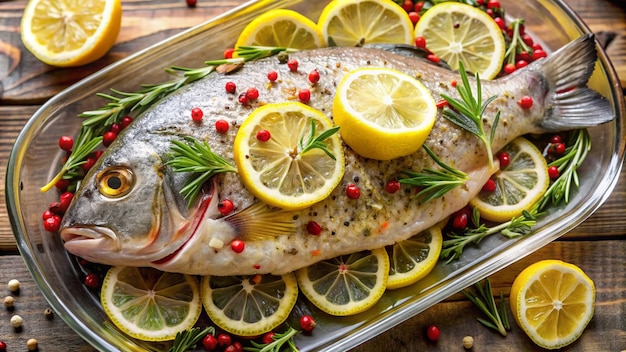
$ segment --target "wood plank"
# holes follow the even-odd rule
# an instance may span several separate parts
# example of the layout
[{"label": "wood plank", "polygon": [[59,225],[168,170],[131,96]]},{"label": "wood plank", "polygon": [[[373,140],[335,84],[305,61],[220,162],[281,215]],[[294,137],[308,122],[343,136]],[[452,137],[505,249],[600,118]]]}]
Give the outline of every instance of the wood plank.
[{"label": "wood plank", "polygon": [[[502,290],[507,298],[514,278],[527,266],[539,260],[556,258],[578,265],[596,282],[597,302],[593,319],[580,339],[563,351],[621,351],[626,345],[626,265],[622,257],[626,250],[626,241],[620,240],[605,241],[560,241],[554,242],[525,258],[493,275],[491,279],[495,292]],[[475,319],[481,313],[459,293],[354,349],[353,352],[388,351],[462,351],[461,340],[466,335],[474,336],[475,342],[474,351],[529,351],[538,349],[511,319],[512,330],[504,338],[479,324]],[[25,321],[23,330],[17,334],[8,324],[0,323],[0,338],[9,345],[9,351],[22,349],[28,339],[35,336],[39,341],[41,351],[59,351],[68,346],[72,346],[72,351],[94,351],[55,315],[51,321],[45,318],[43,312],[48,306],[33,281],[19,256],[0,256],[0,285],[5,285],[12,278],[20,280],[21,288],[14,310],[0,309],[0,321],[7,322],[13,314],[19,314]],[[426,327],[433,324],[441,329],[441,337],[436,344],[428,342],[422,335]]]}]

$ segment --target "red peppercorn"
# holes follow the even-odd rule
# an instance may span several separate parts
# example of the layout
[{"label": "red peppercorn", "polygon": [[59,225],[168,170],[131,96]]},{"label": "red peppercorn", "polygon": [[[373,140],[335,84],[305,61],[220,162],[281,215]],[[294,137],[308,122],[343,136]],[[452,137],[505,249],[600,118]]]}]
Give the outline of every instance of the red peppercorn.
[{"label": "red peppercorn", "polygon": [[453,216],[452,227],[456,229],[461,230],[466,228],[468,223],[468,214],[464,212],[458,212]]},{"label": "red peppercorn", "polygon": [[518,102],[520,105],[522,109],[529,109],[531,108],[533,104],[533,100],[532,97],[528,96],[522,96]]},{"label": "red peppercorn", "polygon": [[223,352],[237,352],[236,347],[234,345],[230,345],[225,348],[224,348]]},{"label": "red peppercorn", "polygon": [[322,228],[321,227],[317,222],[313,221],[309,221],[306,226],[306,229],[309,234],[314,235],[320,235],[321,233]]},{"label": "red peppercorn", "polygon": [[542,46],[540,45],[542,44],[537,43],[533,43],[532,45],[532,49],[535,50],[543,50]]},{"label": "red peppercorn", "polygon": [[415,43],[416,47],[418,47],[424,49],[426,48],[426,41],[425,37],[421,36],[419,36],[415,38]]},{"label": "red peppercorn", "polygon": [[412,11],[408,13],[409,18],[411,21],[413,25],[417,24],[418,20],[419,22],[420,17],[419,13],[414,11]]},{"label": "red peppercorn", "polygon": [[293,59],[289,59],[287,63],[288,67],[289,67],[290,71],[295,72],[298,70],[298,66],[299,64],[297,60]]},{"label": "red peppercorn", "polygon": [[520,61],[524,61],[526,65],[524,65],[525,67],[528,63],[528,62],[532,61],[532,57],[531,56],[528,52],[524,51],[523,51],[516,55],[516,59],[517,61],[516,66],[518,66],[519,62]]},{"label": "red peppercorn", "polygon": [[409,12],[413,10],[414,6],[413,1],[411,0],[404,0],[404,1],[401,6],[407,12]]},{"label": "red peppercorn", "polygon": [[444,99],[442,99],[436,102],[437,109],[438,108],[443,108],[448,106],[448,102]]},{"label": "red peppercorn", "polygon": [[225,83],[225,88],[226,92],[233,94],[236,92],[236,84],[233,82],[231,81],[229,81]]},{"label": "red peppercorn", "polygon": [[501,5],[499,1],[497,0],[489,0],[487,3],[487,7],[488,9],[501,8]]},{"label": "red peppercorn", "polygon": [[426,332],[428,340],[435,342],[439,339],[440,335],[440,331],[438,327],[434,325],[429,325]]},{"label": "red peppercorn", "polygon": [[269,73],[268,71],[267,77],[269,81],[274,82],[278,79],[278,73],[275,71],[270,71]]},{"label": "red peppercorn", "polygon": [[130,125],[131,122],[132,124],[133,118],[130,116],[124,116],[121,120],[121,125],[122,129],[124,129]]},{"label": "red peppercorn", "polygon": [[494,20],[494,21],[502,31],[505,27],[505,20],[503,18],[499,17],[495,17]]},{"label": "red peppercorn", "polygon": [[54,216],[55,215],[52,211],[48,209],[49,210],[45,210],[42,214],[42,220],[45,220]]},{"label": "red peppercorn", "polygon": [[73,193],[69,192],[63,192],[59,197],[59,203],[62,211],[65,212],[69,206],[73,198]]},{"label": "red peppercorn", "polygon": [[421,11],[424,5],[424,3],[423,1],[419,1],[415,3],[413,10],[414,11],[418,13]]},{"label": "red peppercorn", "polygon": [[397,180],[391,180],[386,183],[385,188],[386,192],[393,194],[400,190],[401,189],[401,185],[399,181]]},{"label": "red peppercorn", "polygon": [[351,199],[357,199],[359,198],[361,193],[359,188],[355,185],[353,184],[349,184],[346,188],[346,195]]},{"label": "red peppercorn", "polygon": [[96,161],[97,160],[101,157],[104,152],[103,150],[98,150],[93,153],[93,157]]},{"label": "red peppercorn", "polygon": [[189,8],[193,8],[196,7],[197,1],[198,0],[186,0],[186,3]]},{"label": "red peppercorn", "polygon": [[262,343],[265,344],[269,344],[274,342],[273,336],[274,338],[275,333],[270,331],[263,335],[262,339]]},{"label": "red peppercorn", "polygon": [[313,84],[318,83],[320,79],[320,75],[318,71],[316,70],[314,70],[310,72],[308,76],[308,80]]},{"label": "red peppercorn", "polygon": [[90,273],[86,275],[84,282],[87,287],[92,288],[94,289],[99,287],[100,283],[100,279],[98,275],[94,273]]},{"label": "red peppercorn", "polygon": [[483,185],[482,190],[482,191],[490,193],[495,191],[496,189],[496,184],[494,180],[490,178],[490,179],[486,180],[488,181]]},{"label": "red peppercorn", "polygon": [[234,52],[234,48],[226,48],[224,52],[224,58],[227,59],[231,59],[233,56]]},{"label": "red peppercorn", "polygon": [[257,140],[261,141],[262,142],[267,142],[271,137],[271,135],[269,131],[267,130],[259,130],[256,135]]},{"label": "red peppercorn", "polygon": [[234,203],[229,199],[224,199],[218,203],[218,209],[220,213],[224,216],[225,216],[231,213],[234,209]]},{"label": "red peppercorn", "polygon": [[4,341],[0,341],[0,352],[6,352],[7,345],[6,344]]},{"label": "red peppercorn", "polygon": [[564,143],[552,143],[550,147],[550,152],[556,155],[561,155],[565,153],[566,147]]},{"label": "red peppercorn", "polygon": [[113,132],[109,131],[109,132],[104,133],[102,141],[103,145],[106,147],[110,146],[111,143],[117,138],[117,134]]},{"label": "red peppercorn", "polygon": [[560,135],[556,134],[552,136],[550,140],[550,143],[562,143],[562,137]]},{"label": "red peppercorn", "polygon": [[219,134],[223,134],[227,133],[229,129],[229,125],[228,121],[221,119],[220,119],[215,122],[215,126],[216,130]]},{"label": "red peppercorn", "polygon": [[245,92],[242,92],[238,97],[238,101],[243,105],[248,105],[249,101],[249,99],[247,97]]},{"label": "red peppercorn", "polygon": [[66,179],[61,179],[55,183],[55,188],[56,188],[61,191],[65,191],[69,186],[70,182],[70,180]]},{"label": "red peppercorn", "polygon": [[203,338],[202,342],[204,349],[208,351],[213,351],[217,349],[218,345],[218,341],[216,337],[212,334],[208,334]]},{"label": "red peppercorn", "polygon": [[61,217],[60,216],[55,214],[48,218],[44,220],[44,229],[49,232],[56,232],[59,230],[61,221]]},{"label": "red peppercorn", "polygon": [[503,68],[505,74],[509,74],[513,73],[517,69],[515,65],[516,64],[509,63],[504,66],[504,70]]},{"label": "red peppercorn", "polygon": [[228,334],[224,333],[220,333],[217,337],[218,342],[218,346],[223,347],[224,347],[228,346],[232,344],[232,337]]},{"label": "red peppercorn", "polygon": [[239,341],[235,341],[231,346],[233,347],[235,352],[241,352],[243,351],[243,347],[241,343]]},{"label": "red peppercorn", "polygon": [[560,174],[560,172],[556,166],[550,166],[548,169],[549,178],[553,180],[558,178]]},{"label": "red peppercorn", "polygon": [[305,88],[299,90],[298,95],[299,100],[303,103],[307,103],[310,101],[311,95],[310,90]]},{"label": "red peppercorn", "polygon": [[86,174],[95,164],[97,159],[95,157],[91,156],[90,156],[85,159],[85,163],[81,164],[81,167]]},{"label": "red peppercorn", "polygon": [[501,152],[496,156],[498,156],[500,167],[500,169],[505,169],[510,163],[510,155],[506,152]]},{"label": "red peppercorn", "polygon": [[59,146],[62,150],[70,152],[72,150],[74,142],[72,137],[68,136],[61,136],[59,139],[59,143],[58,141]]},{"label": "red peppercorn", "polygon": [[425,58],[435,63],[439,63],[440,62],[440,58],[437,55],[433,54],[428,54]]},{"label": "red peppercorn", "polygon": [[119,133],[122,129],[120,124],[114,123],[110,126],[109,130],[110,132],[114,132],[115,134],[119,134]]},{"label": "red peppercorn", "polygon": [[307,332],[311,332],[315,327],[316,323],[312,316],[308,315],[302,315],[300,319],[300,325],[303,331]]},{"label": "red peppercorn", "polygon": [[246,89],[246,98],[248,98],[250,100],[256,100],[259,96],[259,92],[257,88],[253,87]]},{"label": "red peppercorn", "polygon": [[453,88],[456,88],[458,83],[457,82],[456,80],[452,79],[450,83]]},{"label": "red peppercorn", "polygon": [[199,108],[196,107],[191,110],[191,117],[193,121],[201,121],[203,117],[203,111]]},{"label": "red peppercorn", "polygon": [[239,253],[243,252],[245,248],[245,244],[244,241],[240,240],[233,240],[231,243],[231,248],[235,253]]},{"label": "red peppercorn", "polygon": [[547,56],[546,52],[541,49],[535,49],[533,52],[533,60],[537,60],[538,59],[547,57]]}]

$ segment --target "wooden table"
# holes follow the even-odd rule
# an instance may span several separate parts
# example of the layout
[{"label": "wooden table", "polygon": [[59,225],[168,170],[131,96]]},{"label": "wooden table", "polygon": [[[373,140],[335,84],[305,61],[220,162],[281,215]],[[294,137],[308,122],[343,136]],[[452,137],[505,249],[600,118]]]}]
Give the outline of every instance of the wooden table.
[{"label": "wooden table", "polygon": [[[13,141],[26,121],[43,102],[67,86],[109,64],[193,25],[197,24],[240,4],[244,0],[200,0],[197,9],[187,8],[184,0],[123,1],[123,27],[116,46],[106,57],[88,66],[71,69],[55,69],[39,62],[20,44],[19,21],[26,1],[0,1],[0,180],[0,194],[4,200],[6,163]],[[590,218],[564,237],[492,276],[491,280],[496,290],[503,290],[507,297],[514,277],[526,266],[541,259],[556,258],[579,265],[594,280],[597,288],[597,302],[594,318],[580,339],[565,350],[572,351],[626,351],[626,221],[623,216],[626,202],[626,171],[622,171],[621,176],[616,188],[603,206]],[[514,351],[538,349],[515,324],[506,339],[476,323],[477,309],[461,295],[455,295],[436,305],[419,315],[359,346],[355,351],[421,351],[425,350],[462,351],[461,340],[466,334],[475,337],[475,351]],[[18,308],[12,312],[0,307],[0,339],[7,343],[9,351],[25,351],[28,338],[38,338],[41,351],[93,351],[93,349],[57,317],[50,320],[43,317],[47,304],[35,285],[17,251],[4,202],[0,206],[0,296],[9,295],[6,284],[12,277],[21,280],[22,287],[16,303]],[[607,51],[621,79],[622,86],[626,87],[626,14],[624,0],[565,0],[602,39],[614,39],[608,43]],[[438,343],[428,343],[424,337],[424,329],[432,323],[441,328],[441,337]],[[12,314],[19,314],[26,320],[22,332],[15,332],[8,322]]]}]

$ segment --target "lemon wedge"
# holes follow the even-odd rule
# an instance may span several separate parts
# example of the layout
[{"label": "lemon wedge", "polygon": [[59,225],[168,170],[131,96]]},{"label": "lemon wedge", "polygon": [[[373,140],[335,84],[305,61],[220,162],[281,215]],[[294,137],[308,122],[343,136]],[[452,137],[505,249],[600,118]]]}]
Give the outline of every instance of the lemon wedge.
[{"label": "lemon wedge", "polygon": [[120,0],[87,0],[79,2],[66,0],[30,0],[25,9],[22,17],[20,30],[22,40],[25,46],[33,55],[46,64],[61,67],[71,67],[83,65],[90,63],[105,55],[115,43],[121,26],[121,19],[122,13]]},{"label": "lemon wedge", "polygon": [[418,281],[430,273],[434,268],[437,263],[442,247],[442,233],[440,227],[434,226],[406,240],[398,242],[394,245],[385,247],[389,257],[390,263],[390,270],[387,282],[387,289],[395,289],[408,286]]},{"label": "lemon wedge", "polygon": [[202,310],[202,306],[198,281],[193,276],[187,275],[163,272],[152,268],[143,268],[118,266],[110,268],[103,281],[101,292],[101,302],[106,314],[118,328],[130,336],[144,341],[160,341],[173,340],[178,332],[192,328],[197,321]]},{"label": "lemon wedge", "polygon": [[333,117],[336,124],[341,127],[340,133],[343,139],[355,152],[364,157],[380,160],[388,160],[412,154],[420,148],[428,136],[434,124],[437,114],[436,103],[429,90],[417,79],[396,70],[385,68],[361,68],[347,73],[339,83],[333,105]]},{"label": "lemon wedge", "polygon": [[502,31],[493,19],[483,11],[473,6],[456,2],[444,2],[436,5],[427,10],[417,23],[414,33],[415,37],[424,37],[426,41],[426,48],[445,61],[455,70],[459,68],[459,61],[463,62],[465,69],[473,73],[478,73],[481,79],[494,79],[501,70],[504,60],[506,47]]},{"label": "lemon wedge", "polygon": [[512,285],[510,296],[510,304],[513,315],[517,323],[538,346],[548,349],[558,349],[566,346],[578,339],[593,316],[596,292],[594,283],[580,268],[575,265],[558,260],[542,260],[527,267],[517,276]]},{"label": "lemon wedge", "polygon": [[298,295],[298,286],[294,273],[278,276],[267,274],[263,275],[237,276],[204,276],[201,285],[202,299],[205,309],[212,321],[222,329],[239,336],[256,336],[272,330],[284,322],[295,305]]},{"label": "lemon wedge", "polygon": [[254,110],[242,124],[237,133],[234,143],[234,158],[242,181],[247,189],[259,199],[267,204],[287,210],[302,209],[326,198],[340,182],[344,172],[344,157],[342,144],[337,134],[333,134],[322,142],[328,153],[319,148],[305,150],[302,146],[334,127],[331,121],[321,112],[299,102],[285,102],[283,103],[267,104]]},{"label": "lemon wedge", "polygon": [[274,9],[266,12],[257,17],[244,28],[237,40],[235,47],[246,46],[259,46],[282,47],[297,49],[299,50],[320,48],[326,46],[326,42],[322,33],[314,22],[302,15],[292,10],[280,9]]},{"label": "lemon wedge", "polygon": [[322,261],[296,271],[296,276],[300,289],[310,302],[323,311],[331,315],[344,316],[356,314],[364,311],[376,304],[385,291],[389,270],[389,260],[386,251],[382,248],[380,249],[363,251]]},{"label": "lemon wedge", "polygon": [[391,0],[340,0],[338,1],[330,1],[323,10],[318,20],[318,25],[321,29],[324,37],[329,44],[346,47],[377,43],[398,44],[413,44],[413,25],[406,11]]},{"label": "lemon wedge", "polygon": [[501,152],[509,153],[510,162],[507,167],[498,171],[491,177],[495,182],[496,187],[494,191],[490,192],[483,190],[470,201],[471,205],[479,210],[481,217],[494,222],[504,222],[521,215],[524,210],[529,210],[531,206],[541,198],[548,188],[550,180],[546,161],[542,154],[533,143],[522,137],[518,137],[503,148]]}]

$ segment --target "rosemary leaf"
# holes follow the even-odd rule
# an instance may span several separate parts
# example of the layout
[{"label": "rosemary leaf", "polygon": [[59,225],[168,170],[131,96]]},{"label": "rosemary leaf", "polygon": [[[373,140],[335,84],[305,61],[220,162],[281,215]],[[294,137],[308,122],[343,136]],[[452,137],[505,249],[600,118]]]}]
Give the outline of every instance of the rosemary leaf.
[{"label": "rosemary leaf", "polygon": [[298,352],[299,350],[296,346],[293,341],[293,337],[300,332],[290,327],[287,331],[283,333],[275,333],[273,337],[274,341],[268,344],[263,344],[253,341],[251,341],[252,346],[243,348],[244,351],[257,352],[281,352],[281,348],[286,344],[286,348],[287,346],[291,352]]},{"label": "rosemary leaf", "polygon": [[307,143],[305,144],[302,137],[299,142],[299,152],[301,155],[313,149],[320,149],[328,156],[332,159],[336,161],[336,157],[328,150],[328,146],[324,142],[326,139],[337,133],[340,127],[338,126],[333,127],[321,133],[319,136],[315,137],[316,130],[315,121],[311,118],[311,131]]},{"label": "rosemary leaf", "polygon": [[197,344],[201,340],[208,334],[215,334],[215,327],[208,327],[204,329],[200,329],[199,327],[194,327],[194,328],[177,333],[172,347],[167,352],[184,352],[190,350],[195,349]]},{"label": "rosemary leaf", "polygon": [[493,329],[499,332],[503,336],[507,336],[507,331],[510,327],[508,320],[506,309],[506,304],[503,298],[502,292],[500,292],[500,305],[496,304],[489,278],[477,283],[472,287],[462,291],[462,293],[489,319],[478,318],[476,319],[485,326]]}]

